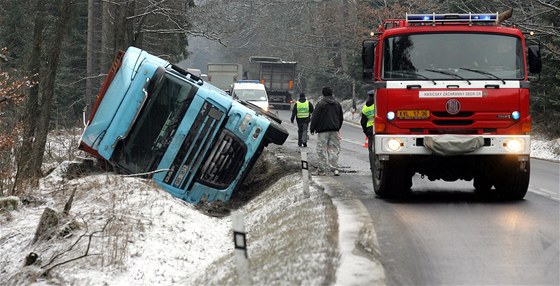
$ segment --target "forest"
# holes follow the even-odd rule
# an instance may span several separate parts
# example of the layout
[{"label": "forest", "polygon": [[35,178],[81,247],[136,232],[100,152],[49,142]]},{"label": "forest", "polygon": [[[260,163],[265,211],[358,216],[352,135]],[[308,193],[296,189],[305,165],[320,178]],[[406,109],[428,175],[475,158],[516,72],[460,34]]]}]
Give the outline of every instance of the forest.
[{"label": "forest", "polygon": [[414,0],[193,0],[0,0],[0,196],[24,192],[26,186],[35,184],[42,175],[41,167],[45,153],[46,138],[49,133],[61,129],[82,128],[83,116],[91,106],[117,51],[136,46],[174,63],[196,56],[188,44],[195,39],[202,38],[217,44],[230,58],[244,64],[252,54],[275,56],[298,62],[298,79],[296,86],[297,92],[312,92],[328,81],[335,89],[335,94],[341,99],[356,97],[365,99],[367,90],[372,88],[362,81],[361,42],[387,18],[403,18],[406,13],[494,13],[513,8],[513,16],[503,24],[518,27],[525,32],[533,32],[542,46],[543,72],[531,85],[531,109],[533,121],[533,133],[541,136],[558,137],[560,133],[560,0]]}]

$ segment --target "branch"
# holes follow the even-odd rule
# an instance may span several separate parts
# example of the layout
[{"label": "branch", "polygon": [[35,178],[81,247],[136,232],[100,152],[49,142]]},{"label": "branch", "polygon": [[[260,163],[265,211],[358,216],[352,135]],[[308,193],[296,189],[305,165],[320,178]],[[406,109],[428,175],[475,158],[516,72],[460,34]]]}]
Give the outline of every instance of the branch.
[{"label": "branch", "polygon": [[[46,275],[49,272],[56,267],[63,265],[68,263],[85,257],[90,256],[103,255],[101,254],[89,254],[92,239],[95,234],[104,232],[106,228],[112,221],[114,217],[110,217],[107,221],[101,230],[95,231],[89,234],[87,247],[85,253],[77,257],[55,264],[44,271],[42,275]],[[69,249],[56,255],[45,265],[40,267],[42,268],[46,267],[52,263],[59,257],[67,253],[72,250],[74,246],[76,246],[81,239],[87,235],[84,233],[71,245]],[[87,227],[86,230],[87,233]]]},{"label": "branch", "polygon": [[107,76],[107,74],[97,74],[99,75],[95,75],[84,77],[73,82],[71,82],[67,84],[58,84],[63,87],[68,87],[86,80],[89,79],[95,79]]},{"label": "branch", "polygon": [[537,0],[537,2],[543,6],[547,7],[556,11],[560,11],[560,7],[555,6],[550,3],[547,3],[541,0]]},{"label": "branch", "polygon": [[157,169],[159,170],[150,171],[152,172],[139,173],[127,175],[122,175],[122,177],[131,177],[144,176],[153,174],[161,172],[167,172],[171,170],[169,169]]}]

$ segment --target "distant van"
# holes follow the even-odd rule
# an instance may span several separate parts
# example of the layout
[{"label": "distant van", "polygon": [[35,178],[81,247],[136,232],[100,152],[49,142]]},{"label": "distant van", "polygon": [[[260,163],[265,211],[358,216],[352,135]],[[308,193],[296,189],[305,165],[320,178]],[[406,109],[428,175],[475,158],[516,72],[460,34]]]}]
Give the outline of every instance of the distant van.
[{"label": "distant van", "polygon": [[257,80],[242,80],[233,84],[231,94],[234,99],[238,99],[242,101],[246,101],[251,103],[259,107],[265,111],[268,111],[269,105],[268,96],[264,85]]}]

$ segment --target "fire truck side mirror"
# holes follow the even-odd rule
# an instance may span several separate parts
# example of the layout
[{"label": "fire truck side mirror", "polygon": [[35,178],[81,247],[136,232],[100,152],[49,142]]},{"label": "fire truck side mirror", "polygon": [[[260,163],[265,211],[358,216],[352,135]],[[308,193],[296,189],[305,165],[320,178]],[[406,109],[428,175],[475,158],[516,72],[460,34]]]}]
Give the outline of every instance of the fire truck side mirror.
[{"label": "fire truck side mirror", "polygon": [[375,47],[377,43],[377,41],[368,39],[363,41],[362,52],[363,75],[363,79],[366,81],[373,81],[374,61],[375,56],[374,58]]},{"label": "fire truck side mirror", "polygon": [[538,45],[530,45],[527,52],[529,68],[529,72],[535,74],[540,73],[542,68],[542,63],[540,50],[540,46]]}]

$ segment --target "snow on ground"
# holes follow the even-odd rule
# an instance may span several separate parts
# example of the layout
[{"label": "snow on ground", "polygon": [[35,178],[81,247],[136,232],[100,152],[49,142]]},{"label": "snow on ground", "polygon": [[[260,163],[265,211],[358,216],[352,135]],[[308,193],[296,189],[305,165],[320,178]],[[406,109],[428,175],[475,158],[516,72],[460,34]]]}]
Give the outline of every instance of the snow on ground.
[{"label": "snow on ground", "polygon": [[[237,275],[235,271],[233,236],[230,216],[222,211],[219,217],[207,215],[213,211],[186,203],[173,197],[148,180],[100,171],[83,175],[77,174],[76,169],[83,169],[83,163],[65,161],[40,181],[40,188],[30,191],[16,210],[0,212],[0,280],[3,285],[237,285]],[[300,172],[292,172],[241,206],[237,210],[245,214],[251,281],[257,285],[282,284],[317,285],[332,284],[338,263],[338,229],[336,209],[328,195],[318,185],[312,185],[308,194],[303,192]],[[264,163],[258,162],[261,172],[277,173],[276,166],[291,164],[299,165],[296,158],[273,154],[267,148],[261,157]],[[52,208],[58,212],[59,222],[53,230],[34,242],[34,235],[45,208]],[[31,253],[39,254],[38,260],[30,266],[25,266],[26,256]],[[61,213],[74,191],[72,206],[67,216]]]},{"label": "snow on ground", "polygon": [[[237,283],[233,255],[231,220],[229,216],[219,218],[206,215],[194,206],[176,199],[147,180],[106,173],[101,173],[75,179],[64,178],[68,166],[75,163],[65,162],[43,181],[34,196],[44,201],[21,206],[18,210],[3,214],[1,218],[0,251],[0,280],[10,285],[183,285],[232,285]],[[281,284],[298,284],[311,285],[328,284],[332,280],[337,257],[335,244],[337,237],[336,210],[326,194],[313,186],[308,197],[303,192],[299,174],[293,174],[283,178],[266,191],[238,210],[245,214],[251,274],[254,283],[258,285]],[[65,234],[53,233],[52,238],[32,242],[39,219],[46,206],[62,211],[70,193],[76,189],[70,215],[61,219],[60,225],[74,220],[79,227]],[[33,266],[24,266],[25,256],[32,252],[39,254],[39,259]]]},{"label": "snow on ground", "polygon": [[[73,176],[70,169],[77,164],[60,157],[56,160],[67,160],[41,181],[41,185],[23,197],[17,210],[0,210],[0,280],[3,285],[237,285],[231,217],[226,214],[219,217],[211,216],[200,208],[176,199],[147,180],[102,172],[81,176]],[[381,283],[384,274],[379,263],[352,259],[354,241],[339,241],[340,236],[363,240],[375,239],[375,233],[361,230],[347,210],[354,207],[346,202],[331,198],[330,192],[320,180],[313,179],[309,195],[303,193],[300,172],[292,172],[267,189],[238,208],[245,216],[251,279],[255,285],[321,285],[325,284],[358,285],[368,282]],[[560,162],[560,140],[532,139],[532,157]],[[33,243],[34,234],[41,216],[47,206],[59,212],[60,220],[55,232]],[[53,154],[69,149],[68,144],[53,144],[47,149]],[[24,266],[26,256],[33,251],[40,256],[32,266]],[[377,267],[362,280],[358,277],[362,266]],[[74,189],[75,193],[69,215],[61,214]],[[347,121],[359,122],[359,114],[348,112],[345,116]],[[340,269],[350,269],[357,275],[344,275]],[[276,154],[277,160],[295,160]],[[271,160],[264,152],[262,157]],[[278,165],[273,159],[269,164]]]}]

